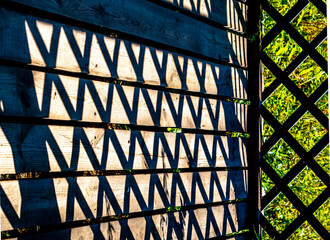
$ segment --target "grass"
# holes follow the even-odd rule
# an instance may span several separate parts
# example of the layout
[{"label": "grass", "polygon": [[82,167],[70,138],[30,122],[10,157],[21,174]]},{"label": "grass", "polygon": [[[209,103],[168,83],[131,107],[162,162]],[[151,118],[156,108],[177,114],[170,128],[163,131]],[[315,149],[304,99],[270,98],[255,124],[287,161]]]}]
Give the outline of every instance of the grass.
[{"label": "grass", "polygon": [[[289,78],[309,97],[328,77],[326,72],[309,56],[299,67],[289,75]],[[294,59],[302,52],[302,48],[283,30],[264,50],[267,55],[284,71]],[[326,188],[326,186],[309,167],[305,167],[298,175],[295,179],[288,184],[291,189],[306,206],[310,205]],[[314,117],[310,112],[306,112],[302,118],[288,131],[301,145],[307,152],[328,132]],[[282,192],[264,209],[264,215],[277,231],[281,233],[289,224],[295,220],[299,212]],[[282,125],[301,105],[294,96],[284,85],[280,85],[263,104],[273,115]],[[290,24],[310,43],[326,26],[326,19],[311,2],[306,7]],[[268,162],[279,176],[283,178],[300,159],[299,157],[284,140],[281,140],[265,155],[263,160]],[[306,220],[288,239],[322,239],[309,223]],[[321,207],[314,212],[314,216],[321,222],[326,229],[330,232],[330,222],[329,213],[330,205],[330,198]],[[268,0],[272,6],[284,16],[298,0]],[[329,154],[329,144],[315,159],[318,164],[327,172],[330,173]],[[266,35],[276,23],[264,10],[262,16],[262,36]],[[317,101],[316,105],[327,117],[329,112],[328,103],[328,92]],[[267,67],[264,66],[264,87],[267,88],[276,78]],[[264,195],[275,185],[264,172],[262,175],[262,183]],[[263,143],[274,133],[273,128],[266,122],[264,122],[263,135]],[[327,40],[324,40],[316,49],[326,60],[328,56]],[[264,230],[263,235],[263,239],[272,239]]]}]

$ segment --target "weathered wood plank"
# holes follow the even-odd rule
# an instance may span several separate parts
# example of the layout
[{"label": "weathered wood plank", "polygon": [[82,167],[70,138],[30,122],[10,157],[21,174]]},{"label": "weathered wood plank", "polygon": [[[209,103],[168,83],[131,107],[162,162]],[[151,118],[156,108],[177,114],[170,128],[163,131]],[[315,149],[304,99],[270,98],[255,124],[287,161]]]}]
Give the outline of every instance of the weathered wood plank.
[{"label": "weathered wood plank", "polygon": [[197,129],[232,131],[244,131],[246,127],[246,119],[247,105],[224,101],[159,91],[112,84],[105,82],[82,79],[60,75],[7,67],[0,67],[0,79],[2,87],[0,92],[3,108],[0,114],[8,116],[30,116],[64,120],[81,120],[91,122],[107,122],[125,124],[133,124],[149,126],[174,127]]},{"label": "weathered wood plank", "polygon": [[47,20],[2,9],[1,23],[6,27],[0,29],[0,58],[72,72],[84,73],[97,76],[118,78],[124,80],[186,90],[246,99],[247,95],[247,74],[245,70],[213,63],[166,51],[111,37]]},{"label": "weathered wood plank", "polygon": [[129,239],[147,239],[150,237],[154,239],[206,239],[227,234],[244,229],[246,226],[246,218],[244,212],[246,209],[246,203],[239,203],[239,204],[201,209],[158,215],[142,218],[138,218],[107,223],[103,223],[99,225],[78,228],[72,231],[72,236],[82,237],[82,239],[92,239],[99,231],[102,232],[104,237],[111,235],[115,239],[121,239],[121,237]]},{"label": "weathered wood plank", "polygon": [[76,171],[113,170],[138,169],[169,169],[197,167],[236,167],[247,166],[245,139],[213,135],[155,132],[116,130],[62,126],[33,125],[17,124],[6,124],[2,123],[0,127],[0,144],[1,174],[10,174],[31,172]]},{"label": "weathered wood plank", "polygon": [[[27,240],[44,239],[79,239],[83,240],[96,239],[149,239],[150,237],[153,239],[206,239],[227,234],[245,229],[247,225],[246,210],[246,203],[238,203],[225,206],[210,207],[206,209],[200,209],[171,213],[136,218],[125,220],[114,221],[110,222],[51,232],[27,236],[23,238]],[[238,240],[248,239],[243,236],[230,238]]]},{"label": "weathered wood plank", "polygon": [[54,0],[49,0],[42,4],[36,0],[12,0],[20,3],[78,20],[130,34],[150,40],[199,54],[226,62],[246,66],[246,39],[229,32],[223,31],[199,21],[146,1],[142,0],[133,0],[105,2],[100,0],[64,0],[60,1]]},{"label": "weathered wood plank", "polygon": [[205,17],[221,24],[232,29],[244,32],[246,31],[247,11],[247,4],[234,0],[150,0],[153,2],[161,1],[165,2],[170,3],[176,6],[192,12],[198,15]]},{"label": "weathered wood plank", "polygon": [[[222,171],[220,172],[171,173],[163,174],[133,175],[126,176],[122,175],[115,176],[64,178],[11,181],[5,181],[1,183],[2,215],[2,230],[32,226],[52,224],[99,217],[160,209],[177,206],[188,206],[198,204],[204,204],[247,197],[246,186],[246,171]],[[232,221],[236,221],[235,214]]]},{"label": "weathered wood plank", "polygon": [[[113,222],[109,224],[102,224],[98,225],[98,229],[106,236],[107,233],[111,232],[114,239],[120,239],[121,236],[127,236],[128,239],[148,239],[149,236],[155,239],[206,239],[227,234],[245,229],[247,225],[246,210],[246,203],[240,203],[232,205],[212,207],[180,212],[152,216],[144,218],[138,218]],[[74,234],[78,236],[83,236],[94,237],[90,226],[77,229]]]}]

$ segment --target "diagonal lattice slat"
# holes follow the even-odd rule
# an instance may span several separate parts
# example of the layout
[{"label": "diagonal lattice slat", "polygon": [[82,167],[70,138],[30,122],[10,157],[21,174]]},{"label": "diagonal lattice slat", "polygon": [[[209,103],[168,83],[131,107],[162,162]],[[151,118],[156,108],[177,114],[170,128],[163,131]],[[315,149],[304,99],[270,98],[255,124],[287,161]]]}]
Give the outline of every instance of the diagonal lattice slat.
[{"label": "diagonal lattice slat", "polygon": [[[295,178],[305,167],[307,162],[309,166],[315,170],[316,168],[316,172],[320,172],[323,174],[319,174],[322,178],[324,183],[324,179],[326,181],[328,177],[326,172],[322,172],[322,171],[318,169],[320,167],[311,156],[315,155],[317,155],[318,152],[322,151],[322,147],[323,147],[328,144],[328,141],[329,135],[325,135],[319,142],[319,143],[312,148],[308,153],[310,156],[306,156],[302,159],[294,166],[291,169],[281,180],[283,183],[287,184]],[[279,187],[275,186],[263,197],[262,202],[262,209],[264,209],[280,192]],[[328,186],[329,188],[329,183]]]},{"label": "diagonal lattice slat", "polygon": [[[320,206],[321,206],[324,201],[316,201],[318,198],[314,201],[313,209],[312,207],[306,207],[296,195],[292,191],[281,179],[271,167],[264,160],[261,165],[263,170],[271,179],[277,186],[281,192],[285,193],[284,194],[299,212],[301,213],[299,217],[309,221],[309,222],[321,236],[325,239],[327,239],[327,235],[329,234],[325,228],[319,222],[312,213]],[[290,234],[286,237],[289,237],[296,229],[296,228],[290,227],[291,223],[287,228]],[[330,189],[328,187],[323,194],[328,195]],[[285,239],[282,235],[284,231],[278,236],[282,236],[278,239]],[[300,225],[296,226],[298,228],[304,221],[302,221]],[[323,195],[321,193],[319,196]]]},{"label": "diagonal lattice slat", "polygon": [[[263,10],[277,23],[267,33],[262,40],[262,50],[265,50],[278,35],[284,30],[302,49],[299,55],[283,70],[264,52],[261,53],[261,59],[263,63],[272,73],[276,79],[263,91],[262,96],[263,101],[266,101],[269,96],[282,84],[292,93],[301,104],[282,124],[262,105],[261,108],[261,114],[264,120],[274,129],[274,132],[262,146],[261,159],[268,153],[277,142],[283,139],[301,159],[281,178],[267,161],[261,161],[261,168],[275,185],[266,195],[262,197],[261,208],[264,209],[282,192],[300,213],[280,234],[264,216],[261,216],[260,221],[261,225],[266,231],[271,238],[280,239],[287,239],[306,221],[323,239],[330,239],[330,233],[313,214],[317,209],[329,199],[330,195],[330,186],[329,175],[317,162],[314,158],[329,144],[329,119],[316,105],[317,101],[328,91],[328,79],[322,83],[315,91],[308,96],[288,77],[309,57],[327,73],[327,61],[316,49],[327,37],[327,28],[323,29],[312,41],[308,42],[298,31],[295,27],[290,24],[307,5],[312,4],[326,17],[326,4],[321,0],[300,0],[283,16],[266,0],[261,0]],[[289,183],[295,179],[303,170],[307,165],[325,185],[326,189],[318,195],[310,205],[306,206],[289,187]],[[290,134],[290,130],[308,111],[328,132],[307,152],[295,138]]]},{"label": "diagonal lattice slat", "polygon": [[[285,73],[281,73],[283,74],[286,74],[287,76],[293,72],[299,65],[302,62],[308,57],[310,51],[308,49],[304,49],[297,57],[297,58],[292,61],[290,65],[286,68]],[[319,35],[310,43],[310,48],[315,49],[327,36],[327,30],[325,29],[323,29]],[[273,81],[271,85],[265,89],[262,95],[263,99],[266,99],[279,85],[281,80],[277,79],[274,81]],[[271,61],[267,63],[271,65],[275,64]],[[265,62],[265,60],[262,61]]]},{"label": "diagonal lattice slat", "polygon": [[[261,224],[262,226],[272,238],[279,239],[285,239],[289,237],[293,232],[303,224],[305,220],[307,220],[313,222],[312,226],[320,232],[324,233],[323,235],[327,236],[327,233],[323,226],[317,221],[314,216],[309,215],[305,214],[301,214],[280,234],[276,231],[274,227],[270,224],[264,216],[261,217]],[[313,212],[320,206],[328,199],[328,194],[325,190],[324,192],[320,194],[308,208],[308,212]],[[323,238],[326,239],[328,238]]]},{"label": "diagonal lattice slat", "polygon": [[[275,145],[277,141],[279,141],[281,137],[280,133],[284,133],[288,131],[300,118],[302,116],[307,112],[307,108],[303,105],[301,105],[286,121],[283,125],[282,125],[274,120],[273,121],[273,117],[269,112],[269,111],[262,106],[262,112],[263,116],[267,115],[265,119],[269,119],[271,118],[272,125],[274,125],[276,129],[277,127],[277,132],[271,136],[268,140],[263,146],[263,155],[270,150],[271,147]],[[327,82],[324,82],[318,89],[318,91],[316,91],[310,96],[310,100],[314,103],[323,95],[327,88]]]},{"label": "diagonal lattice slat", "polygon": [[[274,199],[281,190],[284,193],[299,211],[305,215],[307,214],[305,206],[300,200],[292,191],[287,185],[292,181],[307,164],[321,179],[327,186],[325,193],[329,196],[330,187],[328,174],[324,171],[321,167],[313,158],[328,144],[329,140],[329,134],[327,134],[307,153],[294,138],[287,132],[283,134],[283,131],[281,137],[287,142],[291,144],[290,145],[293,149],[301,158],[300,162],[286,174],[284,178],[281,179],[277,174],[270,166],[267,162],[263,161],[261,166],[263,170],[269,176],[276,186],[267,194],[263,197],[262,202],[262,208],[266,207],[266,205]],[[275,129],[275,133],[272,137],[276,134],[279,133],[277,128],[278,128],[280,124],[268,111],[268,115],[265,109],[266,108],[262,107],[262,114],[266,121],[271,124],[271,123],[276,121],[278,123],[271,126]],[[325,239],[327,239],[327,234],[329,234],[326,230],[319,227],[315,222],[312,226],[316,224],[320,230],[318,233]],[[312,217],[306,217],[309,222]],[[314,217],[312,221],[318,221]],[[292,234],[296,228],[292,228]],[[304,222],[302,220],[301,224]],[[262,155],[265,153],[264,151]],[[312,213],[308,214],[311,215]]]},{"label": "diagonal lattice slat", "polygon": [[[276,11],[276,9],[271,6],[267,1],[268,0],[262,0],[262,2],[264,10],[278,23],[273,27],[276,28],[280,28],[281,30],[285,30],[290,36],[298,45],[304,49],[309,49],[310,53],[308,54],[322,67],[324,71],[325,70],[327,69],[327,61],[322,57],[320,53],[317,52],[315,48],[311,48],[310,45],[306,39],[302,36],[301,37],[300,33],[289,23],[297,16],[290,12],[288,14],[292,15],[291,16],[290,18],[284,19],[281,14]],[[270,30],[270,32],[265,36],[266,40],[266,42],[263,38],[263,42],[262,49],[263,49],[270,44],[271,41],[277,36],[279,32]],[[303,4],[299,6],[300,10],[298,13],[309,3],[310,2],[306,0],[302,0],[303,2],[307,2],[307,4]],[[269,35],[272,37],[267,37],[267,35]],[[297,3],[299,4],[301,0]],[[326,7],[325,5],[324,3],[324,7]]]},{"label": "diagonal lattice slat", "polygon": [[[266,66],[268,67],[284,86],[288,88],[289,91],[295,95],[297,99],[301,102],[301,104],[305,106],[324,127],[328,129],[328,119],[322,112],[322,111],[317,108],[314,103],[312,103],[308,97],[292,82],[287,73],[283,73],[281,69],[264,53],[261,54],[261,59]],[[325,91],[328,89],[324,89]]]}]

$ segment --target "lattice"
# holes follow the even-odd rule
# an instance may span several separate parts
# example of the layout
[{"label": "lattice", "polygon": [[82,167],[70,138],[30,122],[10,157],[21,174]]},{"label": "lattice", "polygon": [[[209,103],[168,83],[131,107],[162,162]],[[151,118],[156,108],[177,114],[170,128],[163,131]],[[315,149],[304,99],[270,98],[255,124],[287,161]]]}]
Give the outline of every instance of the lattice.
[{"label": "lattice", "polygon": [[[321,0],[304,0],[290,1],[293,6],[280,11],[266,0],[262,0],[263,15],[270,17],[273,24],[273,28],[265,30],[262,42],[262,48],[261,59],[267,71],[268,76],[273,76],[262,93],[264,103],[261,107],[262,117],[273,131],[271,135],[264,139],[261,156],[261,167],[264,174],[275,185],[267,190],[262,199],[262,208],[266,214],[267,208],[280,194],[284,196],[288,203],[297,215],[286,225],[284,230],[278,231],[278,226],[273,226],[263,214],[261,218],[261,225],[266,232],[265,239],[294,239],[298,236],[308,237],[303,234],[304,229],[311,228],[311,237],[316,238],[330,239],[329,229],[325,228],[328,223],[320,222],[319,211],[329,202],[330,190],[329,173],[325,166],[320,166],[318,162],[319,157],[329,143],[329,127],[328,110],[321,106],[327,99],[328,84],[326,55],[320,49],[325,47],[327,33],[324,18],[326,14],[326,3]],[[281,118],[267,109],[267,100],[280,87],[286,89],[294,96],[294,100],[300,103],[292,114]],[[295,162],[280,175],[281,165],[275,170],[274,164],[281,164],[276,158],[273,162],[270,158],[275,157],[276,153],[269,154],[275,146],[284,141],[297,156]],[[300,48],[295,56],[289,56],[290,52],[284,52],[291,60],[283,63],[283,59],[273,59],[270,47],[284,31],[289,40],[287,48]],[[294,132],[301,125],[308,124],[303,118],[310,115],[317,124],[310,123],[310,126],[315,126],[323,131],[323,135],[316,139],[314,144],[309,144],[302,138],[296,136]],[[297,190],[300,186],[298,180],[307,176],[312,175],[316,186],[321,186],[314,198],[306,200],[301,199],[304,193],[297,195]],[[313,89],[301,79],[296,76],[296,69],[303,68],[306,61],[315,61],[315,74],[321,74],[318,79],[311,79],[310,81],[319,81]],[[315,17],[313,22],[306,22],[303,15],[308,8],[316,8],[319,13],[319,17]],[[300,34],[308,30],[308,24],[320,24],[320,31],[312,36],[306,38]],[[274,214],[278,219],[278,225],[282,222],[280,214]],[[301,22],[305,23],[303,27],[299,26]]]}]

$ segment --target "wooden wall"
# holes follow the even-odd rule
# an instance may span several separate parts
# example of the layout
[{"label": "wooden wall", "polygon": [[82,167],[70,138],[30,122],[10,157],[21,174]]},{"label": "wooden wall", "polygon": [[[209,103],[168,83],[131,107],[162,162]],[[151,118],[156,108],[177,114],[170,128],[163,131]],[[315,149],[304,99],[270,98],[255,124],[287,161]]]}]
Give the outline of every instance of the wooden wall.
[{"label": "wooden wall", "polygon": [[246,207],[247,191],[246,121],[248,104],[246,48],[247,40],[245,31],[247,4],[237,0],[51,0],[47,1],[27,0],[1,1],[0,16],[0,152],[1,238],[37,239],[206,239],[220,236],[237,239],[245,239],[244,231],[247,227]]}]

